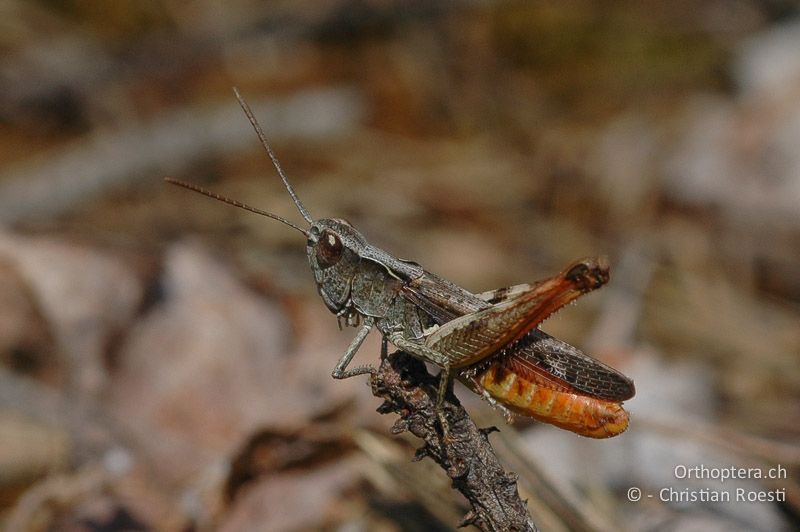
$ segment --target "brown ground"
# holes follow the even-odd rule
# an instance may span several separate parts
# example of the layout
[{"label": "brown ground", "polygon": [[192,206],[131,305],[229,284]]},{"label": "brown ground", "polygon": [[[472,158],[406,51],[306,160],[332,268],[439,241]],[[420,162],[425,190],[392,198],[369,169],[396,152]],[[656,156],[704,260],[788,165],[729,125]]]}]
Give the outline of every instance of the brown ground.
[{"label": "brown ground", "polygon": [[[606,442],[587,441],[553,427],[522,422],[510,427],[463,387],[456,391],[483,425],[498,424],[503,432],[492,436],[542,529],[787,529],[800,523],[800,363],[800,73],[796,12],[784,2],[511,2],[338,1],[187,3],[170,0],[33,2],[10,0],[0,11],[0,497],[0,525],[25,530],[449,530],[465,511],[441,472],[428,462],[409,463],[416,441],[391,437],[362,378],[334,382],[329,373],[355,332],[340,330],[316,294],[299,235],[276,223],[165,185],[162,176],[175,175],[301,223],[230,91],[235,84],[251,103],[300,197],[314,216],[348,218],[373,243],[476,292],[547,277],[581,256],[608,255],[612,266],[611,284],[548,321],[542,328],[617,367],[637,382],[629,432]],[[659,500],[660,489],[785,490],[786,502],[673,504]],[[676,479],[675,467],[786,467],[787,479],[725,483]],[[377,358],[378,337],[370,337],[356,360],[367,363]],[[629,503],[627,490],[635,485],[656,498]]]}]

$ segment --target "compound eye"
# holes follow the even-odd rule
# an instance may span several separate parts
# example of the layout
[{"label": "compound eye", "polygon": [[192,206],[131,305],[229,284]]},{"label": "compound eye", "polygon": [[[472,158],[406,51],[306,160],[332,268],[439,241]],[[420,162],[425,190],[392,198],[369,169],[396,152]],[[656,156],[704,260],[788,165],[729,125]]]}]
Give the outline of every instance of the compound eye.
[{"label": "compound eye", "polygon": [[333,232],[325,230],[320,235],[316,249],[316,256],[318,264],[322,267],[325,268],[335,265],[340,260],[343,250],[343,246],[339,237]]}]

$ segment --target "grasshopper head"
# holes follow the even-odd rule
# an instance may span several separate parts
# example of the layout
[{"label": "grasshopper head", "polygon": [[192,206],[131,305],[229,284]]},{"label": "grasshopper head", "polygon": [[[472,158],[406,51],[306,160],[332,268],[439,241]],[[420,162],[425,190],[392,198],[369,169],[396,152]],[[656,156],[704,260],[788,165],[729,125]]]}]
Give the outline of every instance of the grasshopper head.
[{"label": "grasshopper head", "polygon": [[361,252],[366,244],[364,237],[347,221],[340,219],[321,219],[313,222],[307,236],[307,256],[317,284],[318,291],[331,312],[339,314],[344,310],[350,295],[351,280],[357,272]]},{"label": "grasshopper head", "polygon": [[381,265],[387,275],[398,279],[416,277],[422,274],[422,269],[416,264],[396,259],[378,249],[368,245],[363,236],[347,221],[340,219],[326,219],[314,220],[299,199],[265,137],[261,128],[251,110],[238,91],[234,88],[237,99],[257,134],[274,167],[302,217],[311,227],[307,230],[280,216],[223,196],[192,184],[169,178],[166,181],[202,194],[217,200],[278,221],[296,230],[307,237],[307,255],[321,296],[330,310],[340,316],[347,314],[352,280],[358,273],[359,264],[362,259],[371,260]]}]

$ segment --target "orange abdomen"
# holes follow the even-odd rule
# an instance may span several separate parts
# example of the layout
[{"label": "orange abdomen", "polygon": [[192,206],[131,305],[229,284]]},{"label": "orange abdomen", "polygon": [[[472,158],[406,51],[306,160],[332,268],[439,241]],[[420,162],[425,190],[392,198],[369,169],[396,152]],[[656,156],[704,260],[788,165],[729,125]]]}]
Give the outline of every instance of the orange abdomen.
[{"label": "orange abdomen", "polygon": [[560,390],[530,380],[497,364],[493,364],[483,372],[475,377],[475,381],[495,399],[514,412],[591,438],[605,438],[618,435],[628,428],[629,416],[620,403],[579,394],[566,389]]}]

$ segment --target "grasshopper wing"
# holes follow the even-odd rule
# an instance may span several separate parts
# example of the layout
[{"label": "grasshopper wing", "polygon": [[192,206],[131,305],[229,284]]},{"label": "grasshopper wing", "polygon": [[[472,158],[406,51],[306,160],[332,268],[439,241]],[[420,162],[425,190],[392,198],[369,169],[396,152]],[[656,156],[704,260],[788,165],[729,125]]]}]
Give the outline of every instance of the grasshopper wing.
[{"label": "grasshopper wing", "polygon": [[489,359],[475,366],[472,373],[481,373],[493,365],[499,365],[515,373],[528,380],[556,390],[567,391],[578,394],[610,401],[624,401],[635,396],[635,387],[633,381],[618,371],[586,354],[571,345],[550,336],[536,328],[523,337]]},{"label": "grasshopper wing", "polygon": [[442,325],[426,339],[426,345],[449,358],[451,367],[464,367],[478,362],[508,347],[511,343],[521,339],[553,313],[581,295],[597,288],[608,280],[608,267],[602,261],[586,260],[575,263],[558,275],[519,291],[512,297],[505,297],[498,302],[474,312],[460,316]]}]

